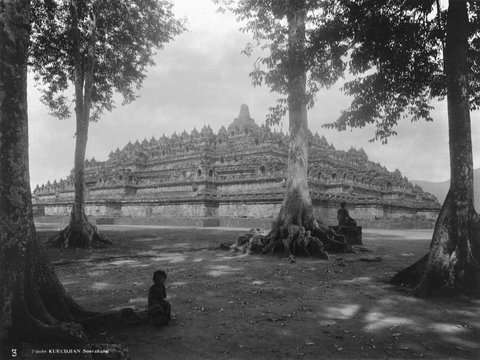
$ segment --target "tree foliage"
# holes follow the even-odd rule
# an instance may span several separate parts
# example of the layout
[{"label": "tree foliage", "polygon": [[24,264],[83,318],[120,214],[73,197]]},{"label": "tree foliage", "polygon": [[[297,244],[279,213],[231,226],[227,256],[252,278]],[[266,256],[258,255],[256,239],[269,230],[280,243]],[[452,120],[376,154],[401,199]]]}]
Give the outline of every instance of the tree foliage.
[{"label": "tree foliage", "polygon": [[[400,119],[409,118],[412,122],[421,119],[431,121],[432,100],[442,100],[446,95],[446,80],[444,68],[444,50],[446,35],[446,10],[440,7],[440,0],[424,0],[420,1],[406,0],[399,1],[389,0],[380,2],[373,0],[338,0],[337,13],[332,13],[332,21],[343,23],[341,32],[347,36],[351,45],[348,64],[349,71],[356,77],[342,86],[345,93],[353,98],[350,107],[344,111],[338,119],[325,126],[340,130],[374,124],[376,128],[374,139],[386,142],[389,136],[397,134],[394,129]],[[469,5],[470,28],[468,61],[469,65],[469,88],[471,109],[476,109],[480,104],[480,98],[477,94],[480,89],[480,37],[479,4],[472,1]]]},{"label": "tree foliage", "polygon": [[[331,86],[348,73],[352,75],[342,86],[344,93],[353,98],[350,106],[342,112],[339,118],[324,127],[342,130],[374,124],[376,129],[373,140],[387,141],[390,136],[396,134],[395,127],[402,118],[416,121],[420,119],[431,121],[432,100],[443,100],[446,94],[443,53],[446,35],[446,10],[441,8],[439,0],[388,0],[379,2],[375,0],[337,0],[331,1],[312,0],[304,2],[307,12],[306,47],[302,55],[308,74],[308,105],[313,106],[316,92],[321,88]],[[263,84],[281,95],[286,95],[287,43],[287,33],[285,15],[289,7],[295,7],[300,1],[249,0],[240,2],[227,0],[221,3],[234,13],[243,24],[243,31],[251,32],[257,43],[247,45],[244,52],[251,55],[258,46],[267,53],[256,59],[251,75],[253,84],[257,86]],[[469,81],[472,109],[477,109],[480,105],[480,3],[470,0],[469,5],[470,28],[469,47]],[[276,123],[286,112],[286,98],[279,98],[277,106],[270,108],[269,122]]]},{"label": "tree foliage", "polygon": [[[269,51],[268,55],[257,59],[252,76],[255,85],[266,84],[273,90],[288,96],[288,101],[282,98],[276,107],[272,108],[270,121],[274,122],[284,115],[288,104],[290,127],[292,131],[291,73],[295,65],[308,76],[308,90],[304,103],[313,104],[315,92],[322,86],[330,86],[348,71],[354,78],[345,82],[342,90],[354,100],[336,121],[325,126],[340,130],[374,124],[376,128],[374,140],[385,141],[395,133],[394,126],[403,118],[431,120],[431,100],[447,98],[448,110],[451,181],[450,190],[439,214],[432,239],[429,255],[393,278],[394,283],[404,283],[405,278],[414,287],[417,294],[452,293],[478,294],[480,287],[480,238],[478,231],[480,219],[473,206],[473,169],[470,122],[470,111],[480,106],[480,99],[477,95],[480,84],[479,62],[480,6],[477,1],[449,0],[447,9],[442,9],[440,0],[385,0],[337,0],[331,1],[299,0],[289,1],[226,1],[230,7],[245,24],[244,29],[252,32],[259,45]],[[292,56],[290,45],[290,32],[285,31],[286,16],[290,28],[290,15],[300,10],[304,12],[305,45]],[[304,145],[305,134],[298,133],[298,144]],[[291,133],[290,160],[292,153],[293,137]],[[285,199],[281,210],[287,212]],[[301,178],[292,176],[292,182]],[[306,179],[298,182],[305,186]],[[252,46],[245,51],[251,54]],[[310,208],[306,205],[298,209]]]},{"label": "tree foliage", "polygon": [[[111,111],[114,106],[114,96],[116,92],[122,96],[124,104],[131,102],[136,98],[136,93],[146,76],[147,67],[154,65],[155,49],[160,49],[184,29],[181,21],[177,20],[172,13],[172,4],[165,0],[90,0],[78,2],[76,12],[78,19],[78,28],[81,64],[81,73],[86,74],[88,59],[89,41],[94,41],[94,67],[91,99],[92,105],[91,120],[97,120],[103,111]],[[75,80],[74,47],[74,28],[72,28],[72,2],[68,0],[32,0],[32,26],[29,62],[42,89],[42,100],[51,110],[54,115],[60,118],[70,117],[73,100],[68,91]],[[95,31],[92,39],[92,23]],[[85,78],[79,79],[84,83]]]},{"label": "tree foliage", "polygon": [[353,97],[350,107],[341,114],[340,118],[327,126],[343,130],[349,127],[361,127],[374,122],[376,129],[375,138],[386,142],[388,137],[395,134],[394,126],[403,118],[432,120],[430,103],[434,99],[447,99],[448,111],[450,161],[451,176],[450,189],[437,219],[428,256],[394,276],[392,283],[410,285],[420,295],[465,293],[478,296],[480,287],[480,237],[478,233],[479,217],[473,206],[473,169],[470,112],[479,106],[478,92],[480,83],[479,62],[479,6],[477,2],[464,0],[450,0],[446,9],[442,9],[440,0],[413,1],[409,0],[379,2],[371,0],[354,1],[339,0],[337,16],[343,20],[351,43],[349,69],[356,77],[345,84],[343,88],[347,94]]},{"label": "tree foliage", "polygon": [[[135,91],[141,87],[148,66],[154,65],[154,52],[183,30],[183,24],[175,18],[171,10],[172,4],[165,0],[136,0],[132,1],[100,0],[49,0],[45,1],[34,0],[32,8],[32,28],[30,62],[35,72],[37,81],[42,83],[42,100],[52,111],[56,117],[65,118],[70,116],[73,102],[76,120],[76,140],[74,162],[75,197],[69,226],[49,241],[52,246],[80,247],[92,247],[107,241],[98,234],[96,227],[89,223],[85,213],[85,174],[84,165],[88,134],[89,122],[98,120],[102,112],[112,110],[116,93],[121,95],[124,104],[132,101],[136,98]],[[73,84],[74,95],[71,100],[66,93]]]},{"label": "tree foliage", "polygon": [[[336,23],[337,19],[332,19],[331,15],[334,10],[334,4],[327,0],[307,0],[303,1],[271,0],[253,0],[239,1],[225,0],[216,2],[222,4],[221,9],[227,9],[236,15],[238,20],[243,24],[242,31],[252,33],[255,42],[247,45],[243,51],[248,55],[253,55],[259,48],[262,54],[255,59],[254,69],[250,74],[254,86],[266,85],[273,91],[281,95],[277,102],[277,106],[271,107],[266,121],[271,124],[278,123],[287,111],[287,81],[290,64],[303,64],[303,69],[298,69],[307,72],[307,91],[305,100],[310,108],[314,105],[315,95],[321,87],[330,87],[342,76],[347,66],[346,57],[349,45]],[[305,42],[303,51],[292,57],[288,55],[288,24],[287,15],[299,9],[300,7],[306,14]]]}]

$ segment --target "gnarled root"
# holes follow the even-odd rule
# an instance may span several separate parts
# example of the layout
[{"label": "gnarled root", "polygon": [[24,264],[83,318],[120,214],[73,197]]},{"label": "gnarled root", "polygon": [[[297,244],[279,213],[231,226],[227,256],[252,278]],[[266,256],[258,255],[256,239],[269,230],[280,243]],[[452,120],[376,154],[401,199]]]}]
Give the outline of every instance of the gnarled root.
[{"label": "gnarled root", "polygon": [[[57,309],[51,309],[52,300],[47,298],[47,292],[26,289],[27,293],[33,291],[36,298],[20,296],[23,301],[16,301],[13,307],[14,320],[6,343],[18,345],[26,341],[34,343],[53,344],[71,344],[85,349],[108,350],[108,359],[115,359],[124,360],[128,359],[128,349],[124,346],[107,344],[90,346],[86,332],[98,332],[98,328],[113,328],[121,326],[129,326],[148,322],[147,312],[136,312],[131,309],[124,309],[109,313],[91,313],[84,310],[79,312],[80,306],[74,304],[77,309],[74,313],[67,310],[72,309],[71,298],[60,293],[56,297]],[[98,355],[96,359],[105,358]],[[82,314],[79,318],[74,314]],[[87,314],[93,314],[87,318]]]},{"label": "gnarled root", "polygon": [[229,248],[233,251],[239,251],[244,253],[255,254],[259,254],[263,253],[265,248],[268,244],[268,236],[259,229],[251,229],[249,232],[239,236],[234,244]]},{"label": "gnarled root", "polygon": [[283,243],[283,249],[285,252],[287,257],[296,256],[303,256],[320,258],[324,259],[328,259],[328,256],[324,249],[323,243],[316,237],[311,235],[311,231],[306,231],[305,228],[297,225],[289,224],[284,232],[281,242]]},{"label": "gnarled root", "polygon": [[473,296],[480,296],[480,224],[479,217],[471,204],[465,208],[459,208],[452,192],[449,192],[438,216],[428,254],[411,266],[401,271],[392,278],[391,283],[410,287],[414,289],[415,294],[421,296],[444,295],[448,296],[462,294]]},{"label": "gnarled root", "polygon": [[328,259],[327,251],[339,253],[355,253],[354,249],[347,243],[342,235],[337,234],[332,230],[325,226],[316,224],[312,225],[312,231],[307,230],[303,227],[289,223],[286,227],[275,227],[267,234],[262,233],[259,229],[252,229],[249,233],[239,236],[235,244],[231,246],[232,250],[246,253],[265,254],[284,254],[288,257],[301,256],[312,257],[324,259]]},{"label": "gnarled root", "polygon": [[344,236],[333,231],[333,230],[322,224],[317,224],[313,229],[312,234],[319,239],[322,243],[325,249],[325,251],[335,253],[355,253],[355,251],[351,245],[347,243]]},{"label": "gnarled root", "polygon": [[[36,238],[28,245],[24,263],[14,264],[17,268],[18,277],[12,297],[9,302],[11,311],[9,315],[10,319],[9,338],[9,343],[26,342],[72,344],[86,346],[88,341],[85,330],[96,330],[100,327],[115,327],[142,323],[148,320],[146,314],[139,312],[135,312],[131,309],[123,309],[119,311],[105,314],[87,311],[75,302],[66,292],[46,259],[46,254]],[[117,359],[127,358],[119,355]],[[126,353],[122,349],[121,353]]]},{"label": "gnarled root", "polygon": [[137,325],[145,323],[148,323],[149,319],[147,310],[141,311],[136,311],[130,308],[124,308],[117,311],[97,314],[93,316],[81,319],[78,319],[78,322],[88,330],[92,330],[99,327],[106,328],[116,328],[122,326],[128,326]]},{"label": "gnarled root", "polygon": [[98,231],[97,227],[89,222],[85,219],[81,224],[75,224],[72,220],[66,228],[48,240],[47,245],[51,247],[70,248],[84,248],[88,249],[95,248],[100,248],[112,244],[112,242],[104,238]]},{"label": "gnarled root", "polygon": [[402,270],[393,276],[389,283],[394,285],[407,287],[412,289],[416,287],[420,282],[427,267],[429,253],[427,253],[419,260],[410,266]]}]

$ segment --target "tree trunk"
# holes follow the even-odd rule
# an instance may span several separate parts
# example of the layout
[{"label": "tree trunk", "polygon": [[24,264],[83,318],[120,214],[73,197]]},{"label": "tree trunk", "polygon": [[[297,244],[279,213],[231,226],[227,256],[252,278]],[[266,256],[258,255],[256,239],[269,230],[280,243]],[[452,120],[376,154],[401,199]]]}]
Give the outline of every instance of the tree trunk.
[{"label": "tree trunk", "polygon": [[311,228],[315,221],[312,202],[308,187],[307,173],[308,165],[308,131],[306,97],[306,71],[302,56],[305,45],[305,12],[302,8],[298,10],[288,16],[289,37],[288,48],[288,110],[290,138],[286,177],[286,188],[285,195],[277,221],[277,227],[284,228],[290,224]]},{"label": "tree trunk", "polygon": [[[269,240],[266,249],[273,252],[285,251],[290,256],[294,248],[304,248],[303,238],[306,234],[309,245],[309,251],[305,251],[308,255],[326,257],[323,244],[333,249],[343,251],[354,251],[347,243],[325,226],[319,226],[315,218],[313,206],[308,187],[307,171],[308,167],[308,134],[307,111],[306,76],[306,65],[304,61],[304,55],[306,38],[305,33],[306,6],[304,1],[300,1],[287,15],[288,19],[288,67],[287,82],[289,125],[290,139],[286,178],[286,188],[283,202],[279,214],[271,232],[268,236]],[[308,230],[313,237],[308,236]]]},{"label": "tree trunk", "polygon": [[29,18],[29,9],[30,5],[28,1],[0,0],[0,191],[0,339],[4,345],[6,340],[19,339],[34,341],[58,340],[67,341],[82,341],[84,337],[81,326],[70,323],[73,312],[82,313],[81,308],[77,306],[65,292],[52,270],[47,264],[46,257],[38,241],[34,227],[28,169],[28,126],[27,103],[27,57]]},{"label": "tree trunk", "polygon": [[[472,295],[480,295],[480,229],[478,216],[474,209],[473,168],[468,84],[468,67],[467,60],[469,27],[466,0],[451,0],[449,4],[447,26],[447,34],[445,56],[445,69],[447,81],[447,93],[451,179],[450,189],[437,220],[428,256],[419,261],[417,268],[423,263],[425,270],[420,277],[406,270],[402,274],[403,279],[412,278],[411,284],[417,284],[415,291],[418,295],[444,295],[461,293]],[[398,275],[391,280],[397,284],[400,276]]]},{"label": "tree trunk", "polygon": [[[103,324],[120,324],[144,321],[143,317],[126,310],[114,313],[98,314],[84,310],[67,294],[49,263],[45,252],[37,237],[33,220],[30,183],[28,167],[27,59],[29,16],[30,5],[28,1],[18,0],[0,0],[0,346],[0,358],[12,358],[11,349],[17,348],[17,356],[20,356],[20,344],[25,343],[68,343],[75,342],[78,346],[87,342],[81,323],[87,326]],[[109,351],[116,354],[116,359],[125,358],[125,350],[118,347],[110,347]]]},{"label": "tree trunk", "polygon": [[85,65],[80,50],[80,45],[81,37],[77,9],[77,0],[72,0],[71,5],[72,26],[75,72],[75,104],[76,126],[76,140],[74,162],[74,180],[75,196],[69,225],[59,233],[49,240],[49,245],[54,246],[77,248],[88,248],[99,247],[106,244],[111,244],[111,242],[103,238],[95,226],[88,221],[85,211],[85,158],[88,135],[91,105],[92,83],[94,67],[95,51],[94,52],[96,28],[94,10],[92,10],[92,22],[90,26],[88,48]]}]

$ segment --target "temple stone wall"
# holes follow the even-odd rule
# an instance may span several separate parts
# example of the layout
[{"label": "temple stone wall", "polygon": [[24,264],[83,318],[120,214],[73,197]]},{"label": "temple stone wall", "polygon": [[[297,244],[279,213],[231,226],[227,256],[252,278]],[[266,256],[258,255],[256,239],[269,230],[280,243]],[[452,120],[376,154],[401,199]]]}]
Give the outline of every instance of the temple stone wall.
[{"label": "temple stone wall", "polygon": [[53,194],[47,194],[43,196],[42,197],[42,202],[48,203],[49,202],[53,202],[57,201],[57,197],[58,193],[57,195]]},{"label": "temple stone wall", "polygon": [[418,211],[416,215],[418,217],[420,217],[432,222],[435,223],[438,216],[438,211],[426,210],[421,210],[423,211]]},{"label": "temple stone wall", "polygon": [[70,192],[57,192],[54,200],[57,201],[61,201],[70,200],[74,199],[74,192],[72,191]]},{"label": "temple stone wall", "polygon": [[121,216],[126,217],[156,217],[160,218],[165,217],[203,217],[208,216],[207,211],[207,207],[202,204],[177,204],[161,205],[157,204],[147,205],[129,205],[127,204],[121,207]]},{"label": "temple stone wall", "polygon": [[100,199],[107,198],[121,198],[123,194],[123,187],[116,187],[112,188],[99,188],[93,189],[89,191],[89,196],[92,198],[96,198]]},{"label": "temple stone wall", "polygon": [[[140,196],[143,194],[151,195],[162,194],[166,192],[180,192],[188,194],[189,193],[193,193],[192,186],[191,182],[190,184],[185,184],[173,186],[163,186],[159,185],[152,187],[139,187],[137,190],[136,194]],[[204,187],[198,187],[201,191]]]},{"label": "temple stone wall", "polygon": [[[204,226],[268,227],[277,218],[281,205],[281,199],[271,202],[247,202],[235,201],[228,203],[197,202],[193,203],[169,204],[163,204],[148,202],[137,204],[121,203],[93,204],[89,202],[86,206],[86,212],[93,222],[123,224],[155,224]],[[362,227],[385,228],[433,228],[438,212],[434,210],[417,210],[401,209],[387,205],[356,205],[349,208],[350,213]],[[67,222],[71,209],[71,205],[58,205],[53,204],[42,207],[43,211],[37,214],[37,219],[43,222],[56,221]],[[338,204],[318,204],[314,206],[315,216],[323,222],[330,225],[337,223],[336,215]]]},{"label": "temple stone wall", "polygon": [[47,216],[69,216],[71,212],[71,205],[53,205],[51,206],[44,206],[44,215]]},{"label": "temple stone wall", "polygon": [[[427,228],[432,228],[438,215],[438,211],[434,209],[404,209],[387,204],[383,205],[377,205],[372,204],[368,205],[360,205],[348,206],[349,214],[362,226],[368,227],[369,226],[377,227],[374,223],[383,224],[386,228],[395,227],[393,224],[399,224],[402,220],[407,224],[416,222]],[[326,204],[314,207],[316,219],[317,218],[328,224],[337,224],[337,213],[338,207],[333,204]],[[388,225],[390,222],[392,225]]]},{"label": "temple stone wall", "polygon": [[282,203],[260,203],[241,203],[219,204],[219,217],[224,218],[244,218],[273,219],[279,212]]},{"label": "temple stone wall", "polygon": [[[258,126],[250,116],[246,105],[242,105],[240,113],[227,128],[222,126],[216,135],[208,125],[201,129],[156,139],[130,142],[123,148],[110,152],[107,161],[85,160],[86,202],[86,214],[92,221],[102,223],[175,224],[175,225],[269,227],[278,214],[283,200],[289,141],[288,135],[273,131],[265,125]],[[345,201],[352,216],[364,227],[433,227],[440,206],[436,198],[410,182],[399,170],[391,171],[370,160],[363,149],[338,150],[321,135],[308,134],[309,148],[308,181],[316,217],[330,226],[337,224],[336,213],[341,201]],[[72,173],[68,177],[35,187],[33,194],[34,212],[38,222],[68,218],[74,198],[74,180]]]},{"label": "temple stone wall", "polygon": [[217,190],[227,192],[243,191],[260,190],[269,189],[273,187],[280,187],[281,179],[277,181],[274,179],[267,179],[270,181],[261,181],[241,183],[225,184],[219,183],[217,186]]},{"label": "temple stone wall", "polygon": [[118,208],[115,211],[115,207],[101,204],[95,205],[97,204],[87,204],[85,208],[86,215],[90,217],[98,217],[113,216],[117,216],[121,214],[119,213]]}]

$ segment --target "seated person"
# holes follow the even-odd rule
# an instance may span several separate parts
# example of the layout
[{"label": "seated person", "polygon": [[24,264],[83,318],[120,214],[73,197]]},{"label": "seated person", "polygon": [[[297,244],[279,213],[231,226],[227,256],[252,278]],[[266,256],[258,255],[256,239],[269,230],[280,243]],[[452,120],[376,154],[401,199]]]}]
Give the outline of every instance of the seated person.
[{"label": "seated person", "polygon": [[357,225],[356,221],[352,218],[351,218],[347,209],[346,208],[346,202],[342,201],[340,205],[341,206],[339,210],[337,211],[337,215],[338,223],[339,227],[352,226],[357,226]]},{"label": "seated person", "polygon": [[150,320],[153,325],[160,325],[167,324],[171,317],[171,306],[169,302],[165,300],[166,296],[166,292],[165,283],[167,276],[164,270],[158,270],[154,272],[153,278],[154,284],[150,287],[148,295],[148,313]]}]

